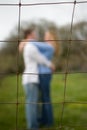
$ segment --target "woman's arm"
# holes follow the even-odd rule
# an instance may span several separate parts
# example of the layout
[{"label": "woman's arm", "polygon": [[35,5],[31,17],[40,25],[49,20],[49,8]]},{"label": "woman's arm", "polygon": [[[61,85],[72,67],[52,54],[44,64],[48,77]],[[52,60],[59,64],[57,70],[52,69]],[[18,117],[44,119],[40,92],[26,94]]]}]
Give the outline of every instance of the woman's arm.
[{"label": "woman's arm", "polygon": [[46,51],[54,51],[54,50],[53,46],[49,44],[46,42],[33,42],[35,43],[31,43],[34,44],[39,50]]}]

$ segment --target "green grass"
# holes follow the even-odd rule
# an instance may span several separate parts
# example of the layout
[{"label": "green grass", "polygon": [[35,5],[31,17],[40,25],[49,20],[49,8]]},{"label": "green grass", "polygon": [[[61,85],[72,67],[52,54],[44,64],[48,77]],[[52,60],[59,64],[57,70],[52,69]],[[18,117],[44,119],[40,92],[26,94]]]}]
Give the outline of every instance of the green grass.
[{"label": "green grass", "polygon": [[[87,80],[87,74],[72,74],[68,75],[67,79],[65,93],[66,91],[65,100],[64,99],[65,78],[65,75],[61,74],[62,75],[57,74],[59,75],[54,75],[53,78],[51,85],[51,96],[53,105],[54,119],[54,125],[53,127],[59,127],[60,125],[65,126],[60,129],[63,130],[87,130],[87,121]],[[0,130],[15,130],[18,126],[18,129],[16,130],[21,130],[26,128],[25,112],[24,107],[25,107],[23,103],[25,102],[25,100],[23,88],[21,84],[21,75],[20,77],[14,76],[9,76],[0,81]],[[61,118],[63,105],[64,100],[65,101],[63,115],[62,120],[61,122]],[[17,99],[19,103],[18,106],[18,108],[16,104]],[[17,98],[17,92],[18,91],[18,100]],[[17,121],[17,127],[16,125],[16,120]],[[17,86],[18,86],[18,90],[17,90]],[[52,129],[55,130],[54,128]],[[16,115],[17,113],[17,117]]]}]

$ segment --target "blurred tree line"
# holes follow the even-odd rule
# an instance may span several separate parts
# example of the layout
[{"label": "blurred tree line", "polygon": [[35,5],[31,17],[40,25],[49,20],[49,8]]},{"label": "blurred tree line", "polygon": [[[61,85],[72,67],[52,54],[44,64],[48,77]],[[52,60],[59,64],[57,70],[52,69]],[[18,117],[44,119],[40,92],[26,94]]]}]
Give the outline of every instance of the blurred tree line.
[{"label": "blurred tree line", "polygon": [[[29,22],[24,22],[22,23],[20,28],[20,32],[18,32],[18,27],[14,27],[12,31],[8,37],[8,38],[4,39],[6,40],[5,44],[3,48],[0,52],[0,73],[13,73],[22,72],[24,67],[22,56],[22,54],[19,54],[18,49],[19,42],[23,39],[24,35],[25,28],[26,29],[27,29],[31,26],[36,26],[36,30],[38,35],[37,36],[39,41],[43,41],[44,33],[45,32],[47,28],[52,30],[55,31],[58,36],[58,40],[60,47],[60,54],[59,56],[54,58],[54,61],[56,64],[57,71],[65,71],[67,66],[67,58],[68,60],[68,71],[87,71],[87,57],[86,59],[87,53],[87,39],[86,41],[87,35],[87,23],[85,22],[81,22],[73,25],[72,36],[71,35],[71,26],[69,25],[64,26],[59,28],[55,23],[45,20],[44,21],[43,19],[36,22],[32,22],[32,21],[28,23]],[[70,39],[75,40],[73,41],[69,41],[72,40]],[[71,39],[70,38],[71,36]]]}]

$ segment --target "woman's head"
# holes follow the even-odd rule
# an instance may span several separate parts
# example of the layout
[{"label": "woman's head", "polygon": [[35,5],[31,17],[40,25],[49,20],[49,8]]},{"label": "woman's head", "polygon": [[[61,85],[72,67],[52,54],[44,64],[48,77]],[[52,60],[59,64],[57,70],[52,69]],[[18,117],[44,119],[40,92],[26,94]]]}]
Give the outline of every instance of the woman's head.
[{"label": "woman's head", "polygon": [[55,50],[55,55],[58,56],[60,52],[60,51],[59,48],[60,50],[60,45],[58,39],[59,41],[58,37],[58,33],[57,29],[48,29],[45,33],[44,40],[53,46]]}]

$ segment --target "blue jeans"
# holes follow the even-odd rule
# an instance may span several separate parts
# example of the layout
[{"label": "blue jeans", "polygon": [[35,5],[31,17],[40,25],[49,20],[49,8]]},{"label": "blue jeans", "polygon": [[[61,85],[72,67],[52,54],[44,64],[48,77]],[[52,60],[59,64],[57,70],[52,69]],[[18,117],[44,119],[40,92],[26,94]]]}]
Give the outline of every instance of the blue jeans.
[{"label": "blue jeans", "polygon": [[42,105],[42,110],[40,119],[41,123],[42,124],[49,127],[53,124],[53,115],[51,102],[50,93],[50,86],[51,78],[51,74],[40,74],[39,76],[40,82],[39,87],[41,94],[41,100],[43,104]]},{"label": "blue jeans", "polygon": [[27,125],[28,129],[30,129],[37,130],[38,128],[37,114],[38,104],[37,105],[38,99],[38,84],[33,83],[29,83],[29,84],[24,85],[26,100],[26,104],[25,102],[26,106],[26,115]]}]

